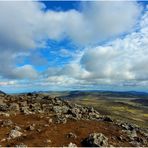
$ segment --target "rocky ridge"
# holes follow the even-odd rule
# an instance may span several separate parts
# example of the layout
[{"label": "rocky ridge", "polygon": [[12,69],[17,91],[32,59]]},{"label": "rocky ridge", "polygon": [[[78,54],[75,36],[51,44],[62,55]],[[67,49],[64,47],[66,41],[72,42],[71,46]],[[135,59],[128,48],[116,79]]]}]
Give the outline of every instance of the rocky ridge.
[{"label": "rocky ridge", "polygon": [[[141,128],[136,125],[120,121],[116,121],[106,116],[101,115],[98,111],[91,107],[86,107],[76,104],[74,104],[66,100],[61,99],[56,97],[50,97],[49,95],[37,94],[27,93],[29,94],[15,95],[8,95],[4,93],[0,93],[0,117],[3,117],[0,121],[0,126],[10,129],[6,137],[0,140],[3,146],[8,146],[3,144],[9,143],[15,139],[20,138],[26,136],[25,132],[28,131],[32,132],[36,131],[40,133],[42,130],[40,127],[36,127],[35,123],[27,125],[27,126],[24,130],[18,125],[10,120],[9,117],[21,115],[26,116],[39,115],[41,119],[46,117],[48,119],[48,123],[43,125],[45,128],[50,126],[51,123],[55,125],[62,124],[68,124],[68,122],[72,122],[83,121],[83,122],[90,121],[96,122],[98,124],[102,122],[109,123],[115,127],[120,128],[120,132],[124,135],[121,134],[114,139],[115,137],[110,138],[119,141],[129,143],[130,146],[148,146],[148,133],[146,129]],[[80,146],[93,146],[101,147],[112,146],[109,141],[107,136],[102,133],[97,133],[94,131],[80,141]],[[67,134],[67,138],[77,140],[78,135],[71,132]],[[77,146],[74,142],[70,142],[67,146],[71,147],[75,147]],[[26,147],[25,143],[20,143],[15,146],[17,147],[20,146]],[[50,139],[46,139],[46,143],[52,143]],[[126,134],[126,139],[125,137]]]}]

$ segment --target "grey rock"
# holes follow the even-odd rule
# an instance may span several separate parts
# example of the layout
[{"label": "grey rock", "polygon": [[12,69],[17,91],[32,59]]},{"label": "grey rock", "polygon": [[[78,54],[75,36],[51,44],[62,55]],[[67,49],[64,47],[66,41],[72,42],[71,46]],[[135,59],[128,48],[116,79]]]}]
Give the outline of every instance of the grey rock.
[{"label": "grey rock", "polygon": [[20,147],[27,148],[27,145],[23,144],[25,143],[21,143],[15,146],[15,147],[19,148]]},{"label": "grey rock", "polygon": [[9,119],[7,119],[2,122],[2,126],[8,127],[6,126],[12,126],[13,124],[13,122]]},{"label": "grey rock", "polygon": [[33,125],[28,126],[27,129],[28,130],[32,131],[35,130],[35,124],[31,124]]},{"label": "grey rock", "polygon": [[135,141],[131,141],[130,143],[135,147],[141,147],[141,144],[139,142]]},{"label": "grey rock", "polygon": [[66,114],[68,112],[69,108],[66,106],[53,106],[53,111],[57,114]]},{"label": "grey rock", "polygon": [[15,112],[20,110],[19,106],[20,105],[16,103],[12,103],[9,107],[9,110]]},{"label": "grey rock", "polygon": [[147,145],[148,144],[148,140],[146,138],[142,137],[135,137],[133,141],[135,141],[141,144],[142,145]]},{"label": "grey rock", "polygon": [[16,127],[15,125],[14,130],[21,131],[21,127],[17,126]]},{"label": "grey rock", "polygon": [[131,140],[133,140],[136,136],[137,138],[137,132],[134,130],[130,131],[132,130],[123,130],[123,133],[124,131]]},{"label": "grey rock", "polygon": [[17,130],[11,130],[9,134],[9,138],[7,139],[12,139],[22,136],[22,132],[21,132]]},{"label": "grey rock", "polygon": [[104,147],[108,146],[108,139],[105,135],[104,137],[104,134],[100,133],[94,133],[90,134],[87,138],[82,141],[82,143],[84,146],[91,147]]},{"label": "grey rock", "polygon": [[29,107],[27,106],[25,106],[21,108],[21,112],[22,112],[27,115],[32,113],[29,109]]},{"label": "grey rock", "polygon": [[8,105],[5,103],[1,104],[0,105],[0,111],[5,111],[3,112],[8,111]]},{"label": "grey rock", "polygon": [[131,133],[131,135],[130,135],[132,138],[137,137],[137,132],[134,130],[132,130]]},{"label": "grey rock", "polygon": [[64,116],[60,115],[57,115],[56,117],[56,121],[55,122],[59,124],[61,123],[65,124],[67,121],[67,120]]}]

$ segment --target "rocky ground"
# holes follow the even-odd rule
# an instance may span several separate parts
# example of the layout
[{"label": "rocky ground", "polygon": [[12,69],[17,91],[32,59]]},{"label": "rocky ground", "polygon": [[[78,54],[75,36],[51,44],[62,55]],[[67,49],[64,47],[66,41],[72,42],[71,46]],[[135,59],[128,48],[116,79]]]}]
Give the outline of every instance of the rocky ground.
[{"label": "rocky ground", "polygon": [[135,147],[144,146],[148,146],[148,131],[137,126],[132,124],[121,121],[113,120],[109,117],[102,115],[91,107],[86,107],[63,100],[59,98],[54,98],[47,95],[39,94],[33,94],[31,93],[19,95],[9,95],[2,93],[0,95],[0,145],[5,147],[9,146],[20,147],[41,146],[45,147],[50,146],[62,146],[75,147],[79,146],[92,147],[96,146],[99,147],[105,147],[120,146],[125,147],[130,146]]}]

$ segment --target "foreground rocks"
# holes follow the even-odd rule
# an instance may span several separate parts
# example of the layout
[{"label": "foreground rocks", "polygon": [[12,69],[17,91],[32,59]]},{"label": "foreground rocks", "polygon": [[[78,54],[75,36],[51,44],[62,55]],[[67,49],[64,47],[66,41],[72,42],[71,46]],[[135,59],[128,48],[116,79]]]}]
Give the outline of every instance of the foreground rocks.
[{"label": "foreground rocks", "polygon": [[[63,100],[59,98],[41,94],[37,94],[27,93],[29,94],[15,95],[11,96],[6,94],[0,94],[0,128],[2,135],[2,137],[0,133],[0,145],[7,146],[26,147],[26,145],[31,146],[42,146],[40,145],[35,145],[36,141],[31,145],[32,141],[25,143],[25,141],[28,141],[34,137],[39,137],[38,140],[43,146],[63,146],[74,147],[81,146],[96,147],[119,146],[148,146],[148,137],[147,130],[142,129],[136,125],[128,123],[121,121],[116,121],[109,117],[101,115],[98,111],[91,107],[87,107],[72,103],[66,100]],[[64,138],[63,144],[57,145],[61,139],[62,133]],[[45,138],[41,141],[39,140]],[[57,139],[57,141],[54,140]]]},{"label": "foreground rocks", "polygon": [[15,130],[12,130],[10,131],[8,139],[13,139],[21,136],[22,134],[23,133],[19,131],[14,129]]},{"label": "foreground rocks", "polygon": [[108,145],[108,138],[101,133],[94,133],[90,134],[87,138],[82,141],[83,145],[87,147],[107,147]]},{"label": "foreground rocks", "polygon": [[3,112],[11,114],[18,113],[22,113],[26,115],[40,113],[45,113],[47,114],[51,112],[54,112],[57,118],[57,123],[66,123],[67,121],[67,119],[80,120],[96,120],[100,118],[101,117],[99,113],[91,107],[84,107],[80,105],[70,103],[70,102],[63,100],[62,100],[59,98],[51,98],[50,96],[38,94],[33,94],[29,93],[29,94],[14,96],[5,95],[4,98],[5,98],[5,102],[2,102],[0,105],[0,112]]}]

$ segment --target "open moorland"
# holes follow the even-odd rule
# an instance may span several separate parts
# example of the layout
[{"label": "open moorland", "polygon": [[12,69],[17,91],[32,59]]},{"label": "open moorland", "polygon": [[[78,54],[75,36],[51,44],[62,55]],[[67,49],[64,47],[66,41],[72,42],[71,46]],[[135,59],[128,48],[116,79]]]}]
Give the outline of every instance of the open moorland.
[{"label": "open moorland", "polygon": [[138,124],[138,125],[143,127],[148,128],[148,95],[147,93],[129,92],[119,92],[101,91],[74,91],[70,92],[50,92],[51,96],[58,96],[72,101],[73,102],[87,106],[92,106],[102,114],[110,116],[115,119],[120,119],[129,122]]}]

